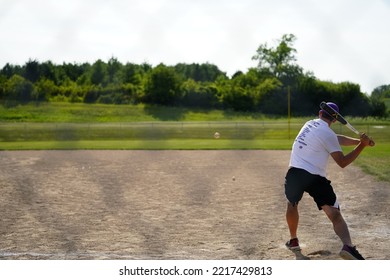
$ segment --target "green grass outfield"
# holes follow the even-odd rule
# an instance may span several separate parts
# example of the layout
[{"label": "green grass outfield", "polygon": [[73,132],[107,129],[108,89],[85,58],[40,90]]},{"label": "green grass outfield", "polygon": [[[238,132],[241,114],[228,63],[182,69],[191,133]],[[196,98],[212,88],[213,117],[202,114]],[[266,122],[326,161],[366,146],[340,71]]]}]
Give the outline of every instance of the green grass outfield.
[{"label": "green grass outfield", "polygon": [[[271,118],[260,114],[228,112],[216,110],[210,111],[160,107],[149,107],[142,105],[126,106],[55,103],[49,104],[19,106],[14,108],[5,108],[0,106],[0,150],[44,150],[49,149],[64,150],[87,149],[131,149],[154,150],[197,150],[228,149],[237,150],[241,149],[286,150],[290,149],[295,137],[302,125],[306,120],[315,116],[291,119],[290,125],[286,118]],[[364,149],[362,156],[355,162],[367,172],[376,176],[380,179],[390,181],[390,120],[382,120],[347,118],[360,131],[366,132],[377,141],[376,147]],[[355,137],[345,126],[337,123],[331,127],[338,133],[344,134]],[[220,138],[214,139],[214,132],[220,132]]]},{"label": "green grass outfield", "polygon": [[285,140],[221,140],[223,139],[216,140],[182,139],[169,139],[165,140],[128,140],[124,141],[120,140],[107,140],[101,141],[91,140],[69,141],[39,141],[19,142],[1,142],[1,150],[80,150],[84,149],[97,150],[103,149],[110,150],[285,150],[291,148],[291,141]]}]

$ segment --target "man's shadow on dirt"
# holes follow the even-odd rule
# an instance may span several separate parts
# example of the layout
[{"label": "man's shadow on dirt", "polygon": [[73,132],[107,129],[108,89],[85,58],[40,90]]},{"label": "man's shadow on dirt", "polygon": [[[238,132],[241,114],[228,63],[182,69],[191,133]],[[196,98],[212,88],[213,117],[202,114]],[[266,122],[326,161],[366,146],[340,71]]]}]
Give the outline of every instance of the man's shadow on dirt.
[{"label": "man's shadow on dirt", "polygon": [[296,260],[310,260],[311,258],[303,254],[301,250],[300,249],[298,250],[291,250],[291,252],[293,252],[296,258]]},{"label": "man's shadow on dirt", "polygon": [[321,250],[309,253],[306,255],[303,254],[301,250],[301,249],[297,250],[291,250],[291,252],[293,252],[296,258],[296,260],[309,260],[312,258],[308,256],[314,256],[318,255],[323,256],[328,256],[332,253],[329,251],[325,250]]}]

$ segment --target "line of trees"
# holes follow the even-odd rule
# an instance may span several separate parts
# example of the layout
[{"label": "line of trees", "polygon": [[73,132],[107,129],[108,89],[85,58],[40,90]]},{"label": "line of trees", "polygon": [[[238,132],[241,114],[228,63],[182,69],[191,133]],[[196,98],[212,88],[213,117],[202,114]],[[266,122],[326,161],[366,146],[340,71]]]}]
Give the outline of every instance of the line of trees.
[{"label": "line of trees", "polygon": [[257,66],[249,69],[245,73],[239,70],[230,78],[215,65],[208,63],[199,64],[195,63],[189,64],[180,63],[173,66],[161,64],[154,67],[147,63],[139,64],[129,63],[123,64],[114,57],[105,62],[100,59],[93,63],[64,63],[58,66],[50,61],[40,62],[31,59],[22,66],[7,64],[0,70],[0,101],[5,107],[31,102],[57,101],[117,104],[135,104],[140,103],[204,108],[209,109],[230,109],[240,111],[260,111],[266,114],[287,115],[287,100],[289,91],[291,99],[291,108],[295,115],[311,115],[318,109],[319,102],[331,100],[339,104],[345,115],[387,117],[388,111],[383,99],[390,86],[378,87],[370,97],[360,91],[360,85],[349,82],[336,83],[318,80],[312,72],[305,72],[296,62],[296,50],[293,46],[296,37],[292,34],[286,34],[278,41],[276,46],[270,47],[266,44],[260,45],[252,59],[257,61]]}]

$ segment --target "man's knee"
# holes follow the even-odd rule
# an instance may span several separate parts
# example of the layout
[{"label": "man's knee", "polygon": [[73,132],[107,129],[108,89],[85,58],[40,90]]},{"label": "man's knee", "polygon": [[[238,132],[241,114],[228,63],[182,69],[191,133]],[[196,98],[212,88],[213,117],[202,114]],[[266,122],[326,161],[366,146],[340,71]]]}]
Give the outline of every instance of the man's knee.
[{"label": "man's knee", "polygon": [[343,218],[342,217],[342,216],[339,208],[336,208],[332,206],[327,205],[323,205],[322,208],[328,217],[332,222],[336,221]]},{"label": "man's knee", "polygon": [[295,203],[287,202],[287,209],[286,211],[287,215],[290,214],[294,214],[298,213],[298,203]]}]

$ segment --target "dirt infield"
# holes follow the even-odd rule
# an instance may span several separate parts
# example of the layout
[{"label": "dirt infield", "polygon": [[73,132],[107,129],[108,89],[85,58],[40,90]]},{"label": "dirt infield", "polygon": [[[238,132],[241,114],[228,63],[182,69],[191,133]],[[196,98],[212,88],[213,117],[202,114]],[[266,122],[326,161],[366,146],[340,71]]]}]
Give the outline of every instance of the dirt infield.
[{"label": "dirt infield", "polygon": [[[299,236],[303,247],[301,253],[293,253],[283,246],[289,236],[285,218],[285,201],[283,184],[290,151],[20,151],[15,152],[0,152],[0,259],[218,259],[339,259],[338,255],[341,245],[324,213],[318,210],[309,196],[305,195],[300,205],[301,214]],[[389,183],[377,181],[354,166],[341,169],[332,162],[329,167],[329,177],[336,191],[346,220],[349,225],[353,241],[367,259],[390,259]]]}]

